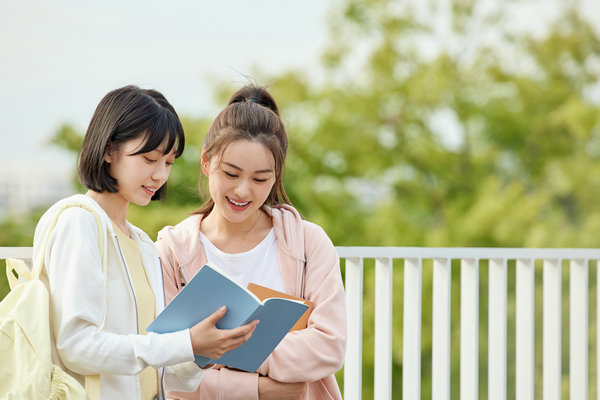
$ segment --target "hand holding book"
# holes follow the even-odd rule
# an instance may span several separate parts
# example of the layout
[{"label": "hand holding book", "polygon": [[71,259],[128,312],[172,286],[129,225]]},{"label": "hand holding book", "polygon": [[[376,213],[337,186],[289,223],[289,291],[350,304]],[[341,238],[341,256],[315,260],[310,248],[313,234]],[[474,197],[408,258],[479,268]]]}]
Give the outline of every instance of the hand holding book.
[{"label": "hand holding book", "polygon": [[252,335],[259,321],[255,320],[243,326],[225,331],[216,327],[217,322],[226,314],[226,308],[224,305],[207,318],[190,328],[190,332],[194,354],[200,354],[210,358],[219,358],[228,351],[238,347],[247,341]]},{"label": "hand holding book", "polygon": [[260,321],[249,340],[238,347],[228,351],[220,357],[212,358],[196,355],[195,362],[202,367],[211,363],[221,364],[247,371],[254,372],[274,349],[309,307],[301,300],[281,298],[269,298],[262,301],[249,290],[238,285],[213,265],[206,264],[198,272],[182,290],[148,327],[147,331],[159,333],[172,332],[191,328],[208,317],[223,306],[227,306],[227,311],[222,318],[215,320],[215,327],[222,329],[235,329],[256,320]]}]

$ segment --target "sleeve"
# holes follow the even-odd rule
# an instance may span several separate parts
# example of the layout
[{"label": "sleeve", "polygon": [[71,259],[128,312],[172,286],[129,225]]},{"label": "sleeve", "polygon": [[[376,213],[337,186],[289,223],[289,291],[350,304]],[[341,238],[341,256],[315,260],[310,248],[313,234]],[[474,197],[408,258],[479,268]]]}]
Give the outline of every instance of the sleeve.
[{"label": "sleeve", "polygon": [[305,240],[306,268],[305,275],[305,297],[315,303],[314,308],[309,318],[306,329],[289,332],[256,372],[282,382],[316,381],[338,371],[344,363],[346,339],[346,311],[345,296],[339,264],[339,257],[331,241],[321,228],[313,224],[305,224]]},{"label": "sleeve", "polygon": [[209,369],[205,371],[198,390],[192,393],[177,391],[172,391],[166,394],[168,399],[187,400],[201,400],[210,399],[233,400],[258,400],[258,374],[232,370],[225,367],[218,369]]},{"label": "sleeve", "polygon": [[205,377],[205,371],[200,368],[196,363],[192,361],[187,362],[166,367],[164,377],[164,386],[166,390],[178,390],[188,392],[196,390]]},{"label": "sleeve", "polygon": [[167,240],[162,238],[159,232],[159,236],[156,245],[162,265],[163,280],[164,284],[165,304],[169,304],[179,291],[180,281],[176,265],[177,261],[176,257],[173,251],[169,246]]},{"label": "sleeve", "polygon": [[104,373],[130,375],[137,374],[148,365],[156,368],[194,360],[188,330],[164,334],[150,333],[146,335],[105,332],[104,326],[107,310],[107,298],[116,287],[107,288],[107,279],[102,270],[97,227],[94,217],[87,211],[75,207],[64,211],[58,220],[49,240],[44,257],[51,301],[52,313],[52,327],[55,334],[57,350],[65,366],[74,372],[84,375]]}]

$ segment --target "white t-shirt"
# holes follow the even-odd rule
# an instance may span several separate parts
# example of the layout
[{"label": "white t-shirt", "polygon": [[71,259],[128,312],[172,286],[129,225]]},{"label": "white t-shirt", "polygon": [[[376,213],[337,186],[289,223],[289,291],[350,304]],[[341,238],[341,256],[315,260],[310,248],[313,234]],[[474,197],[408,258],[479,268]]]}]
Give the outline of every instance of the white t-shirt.
[{"label": "white t-shirt", "polygon": [[248,283],[254,283],[280,291],[285,292],[285,290],[279,268],[277,252],[277,239],[272,228],[264,239],[254,248],[246,252],[233,254],[226,253],[220,250],[200,231],[200,240],[204,248],[207,259],[207,261],[215,265],[224,272],[232,279],[242,286],[247,287]]}]

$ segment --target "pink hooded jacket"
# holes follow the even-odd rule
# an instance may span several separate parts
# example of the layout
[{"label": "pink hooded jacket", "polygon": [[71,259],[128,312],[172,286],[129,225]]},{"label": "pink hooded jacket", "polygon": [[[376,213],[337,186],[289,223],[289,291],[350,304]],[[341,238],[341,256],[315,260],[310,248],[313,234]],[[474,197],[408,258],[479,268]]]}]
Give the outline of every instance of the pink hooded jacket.
[{"label": "pink hooded jacket", "polygon": [[[271,215],[278,244],[278,258],[283,282],[287,293],[315,302],[306,329],[289,332],[255,374],[225,368],[205,370],[199,389],[195,393],[170,392],[167,397],[177,399],[202,399],[245,400],[258,399],[258,374],[283,382],[309,382],[303,399],[342,399],[334,374],[344,363],[346,336],[346,310],[344,290],[339,265],[339,257],[330,239],[319,226],[303,220],[293,206],[281,205],[271,208],[265,206],[265,211]],[[165,299],[168,304],[181,288],[181,276],[191,278],[207,261],[199,236],[199,228],[203,215],[195,215],[184,220],[175,226],[167,226],[158,233],[157,245],[163,265]],[[182,275],[177,269],[183,269]]]}]

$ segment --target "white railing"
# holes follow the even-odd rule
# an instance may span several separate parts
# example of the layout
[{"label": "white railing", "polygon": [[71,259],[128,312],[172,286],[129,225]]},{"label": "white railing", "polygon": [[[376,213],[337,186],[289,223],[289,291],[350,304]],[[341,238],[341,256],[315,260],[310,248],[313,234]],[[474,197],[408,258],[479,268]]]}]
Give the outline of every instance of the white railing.
[{"label": "white railing", "polygon": [[[569,381],[570,399],[588,399],[589,348],[588,337],[589,265],[596,266],[600,256],[600,250],[592,249],[442,248],[370,247],[337,247],[340,257],[345,260],[345,286],[347,299],[348,337],[344,374],[344,399],[349,400],[360,399],[362,394],[362,362],[363,272],[365,259],[375,259],[375,305],[374,400],[392,399],[392,341],[400,335],[392,329],[394,260],[401,260],[404,278],[402,399],[421,400],[421,353],[423,270],[424,260],[431,260],[433,281],[431,393],[434,400],[450,398],[451,384],[459,384],[461,400],[477,399],[480,381],[478,359],[479,337],[479,261],[487,261],[489,297],[488,306],[488,399],[507,399],[507,274],[509,261],[515,261],[515,336],[515,396],[517,400],[533,400],[535,383],[534,359],[535,275],[536,261],[542,264],[543,360],[543,399],[560,399],[562,378],[561,325],[563,263],[569,263],[570,299]],[[453,259],[460,264],[460,349],[452,349],[453,357],[459,350],[460,364],[460,382],[450,381],[451,341],[451,284]],[[32,248],[16,248],[0,247],[0,259],[12,257],[29,259]],[[597,317],[600,321],[600,296],[597,296]],[[600,329],[596,329],[596,343],[600,343]],[[600,382],[600,368],[596,368],[596,380]],[[596,358],[600,361],[600,349]]]},{"label": "white railing", "polygon": [[[459,385],[461,400],[478,399],[480,381],[478,359],[479,337],[479,261],[488,261],[488,399],[507,399],[507,273],[509,261],[515,262],[515,334],[515,396],[517,400],[534,400],[534,356],[535,264],[542,264],[543,359],[542,386],[544,399],[560,399],[562,378],[561,323],[563,263],[568,263],[570,287],[569,387],[571,399],[587,399],[589,383],[588,303],[589,297],[588,266],[600,260],[600,250],[592,249],[442,248],[362,247],[337,247],[338,253],[345,261],[345,281],[348,317],[348,342],[344,374],[344,399],[349,400],[360,399],[362,384],[362,328],[363,268],[365,259],[375,259],[375,307],[374,400],[391,399],[392,375],[392,340],[401,336],[392,330],[392,296],[401,292],[392,288],[393,260],[402,260],[404,279],[402,398],[408,400],[421,399],[421,353],[423,265],[432,266],[433,282],[431,391],[433,400],[450,399],[450,385]],[[450,382],[450,316],[452,263],[456,259],[460,266],[460,349],[452,349],[452,355],[460,357],[460,382]],[[600,342],[600,329],[596,329],[596,343]],[[600,368],[596,368],[596,380],[600,381]],[[600,319],[600,302],[598,304],[596,321]]]}]

